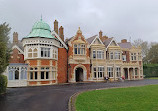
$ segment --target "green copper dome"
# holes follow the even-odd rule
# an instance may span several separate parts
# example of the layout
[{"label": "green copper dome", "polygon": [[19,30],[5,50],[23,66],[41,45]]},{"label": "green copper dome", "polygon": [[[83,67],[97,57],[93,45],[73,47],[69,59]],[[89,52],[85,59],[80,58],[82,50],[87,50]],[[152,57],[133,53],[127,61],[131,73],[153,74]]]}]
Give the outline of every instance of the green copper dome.
[{"label": "green copper dome", "polygon": [[41,19],[41,20],[37,22],[33,25],[32,30],[29,35],[24,38],[36,37],[40,37],[51,38],[56,38],[52,35],[51,34],[50,26]]}]

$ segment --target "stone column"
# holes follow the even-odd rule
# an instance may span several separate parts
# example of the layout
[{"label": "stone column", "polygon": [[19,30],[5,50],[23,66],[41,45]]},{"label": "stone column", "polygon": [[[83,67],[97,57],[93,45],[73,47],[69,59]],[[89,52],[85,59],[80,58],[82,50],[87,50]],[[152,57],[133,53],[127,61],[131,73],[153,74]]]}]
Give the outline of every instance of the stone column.
[{"label": "stone column", "polygon": [[21,80],[21,67],[19,67],[19,80]]},{"label": "stone column", "polygon": [[138,79],[140,79],[140,73],[141,75],[140,70],[140,68],[138,68],[138,77],[139,75]]},{"label": "stone column", "polygon": [[127,68],[128,76],[128,80],[130,80],[130,76],[129,71],[130,73],[129,68]]},{"label": "stone column", "polygon": [[133,68],[133,77],[134,75],[133,79],[135,80],[135,68]]}]

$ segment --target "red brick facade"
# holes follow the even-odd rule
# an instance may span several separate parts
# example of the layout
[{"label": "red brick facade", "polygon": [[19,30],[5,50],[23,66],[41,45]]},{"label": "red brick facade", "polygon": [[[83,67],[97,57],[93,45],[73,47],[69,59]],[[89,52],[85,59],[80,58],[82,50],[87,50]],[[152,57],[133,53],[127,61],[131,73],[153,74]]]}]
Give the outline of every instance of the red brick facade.
[{"label": "red brick facade", "polygon": [[16,48],[14,48],[12,52],[11,57],[9,62],[12,63],[24,63],[24,55],[18,52],[20,51]]},{"label": "red brick facade", "polygon": [[63,83],[67,82],[67,50],[64,48],[59,48],[58,51],[58,78],[57,76],[58,80],[58,83]]}]

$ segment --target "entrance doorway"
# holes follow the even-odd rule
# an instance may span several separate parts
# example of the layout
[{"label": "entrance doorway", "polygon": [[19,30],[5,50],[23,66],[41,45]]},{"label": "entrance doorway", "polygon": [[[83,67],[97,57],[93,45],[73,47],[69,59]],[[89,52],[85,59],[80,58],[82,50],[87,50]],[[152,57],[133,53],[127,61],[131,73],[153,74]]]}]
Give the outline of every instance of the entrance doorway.
[{"label": "entrance doorway", "polygon": [[124,68],[125,79],[128,79],[128,68]]},{"label": "entrance doorway", "polygon": [[76,82],[82,82],[83,80],[83,69],[81,68],[76,68],[75,72],[76,76]]}]

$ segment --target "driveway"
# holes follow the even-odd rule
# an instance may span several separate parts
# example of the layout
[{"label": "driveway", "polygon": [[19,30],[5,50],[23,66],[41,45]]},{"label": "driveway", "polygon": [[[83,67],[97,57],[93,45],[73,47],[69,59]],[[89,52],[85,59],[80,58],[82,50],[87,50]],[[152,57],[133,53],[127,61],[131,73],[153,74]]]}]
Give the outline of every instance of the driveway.
[{"label": "driveway", "polygon": [[0,96],[0,111],[67,111],[68,109],[68,101],[71,95],[72,95],[77,92],[89,89],[105,88],[118,87],[136,86],[154,84],[158,84],[158,80],[147,79],[143,79],[145,80],[133,81],[118,82],[112,83],[83,83],[69,84],[61,85],[41,86],[35,87],[15,88],[8,88],[7,90],[7,94],[2,96]]}]

